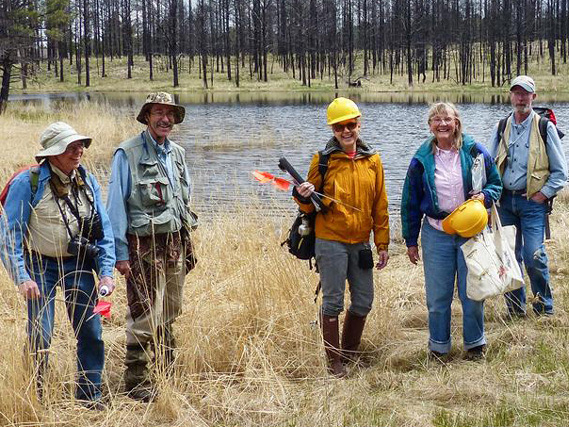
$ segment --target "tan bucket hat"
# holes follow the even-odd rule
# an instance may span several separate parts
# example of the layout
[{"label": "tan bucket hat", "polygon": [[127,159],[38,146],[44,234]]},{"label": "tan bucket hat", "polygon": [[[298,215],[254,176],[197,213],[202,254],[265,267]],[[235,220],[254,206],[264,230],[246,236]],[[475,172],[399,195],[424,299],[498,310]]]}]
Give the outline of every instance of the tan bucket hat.
[{"label": "tan bucket hat", "polygon": [[40,143],[43,149],[34,156],[39,163],[43,158],[63,154],[71,143],[78,141],[84,141],[85,148],[89,147],[92,141],[91,137],[78,134],[71,126],[64,122],[54,122],[48,126],[40,136]]},{"label": "tan bucket hat", "polygon": [[141,123],[146,125],[148,124],[146,118],[147,113],[153,104],[157,104],[168,105],[173,106],[175,110],[175,120],[174,124],[179,124],[184,120],[185,114],[185,108],[182,106],[175,103],[172,95],[168,93],[164,92],[155,92],[148,95],[144,105],[142,107],[137,117],[137,121]]}]

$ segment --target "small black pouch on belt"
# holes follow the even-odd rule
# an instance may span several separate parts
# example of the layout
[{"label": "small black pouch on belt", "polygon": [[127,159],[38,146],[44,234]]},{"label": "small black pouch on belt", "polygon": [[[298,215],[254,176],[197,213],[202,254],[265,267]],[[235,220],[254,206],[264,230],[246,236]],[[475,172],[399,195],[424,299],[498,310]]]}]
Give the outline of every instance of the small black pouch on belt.
[{"label": "small black pouch on belt", "polygon": [[374,264],[373,255],[371,248],[364,248],[359,251],[358,258],[358,265],[360,269],[369,269],[373,268]]}]

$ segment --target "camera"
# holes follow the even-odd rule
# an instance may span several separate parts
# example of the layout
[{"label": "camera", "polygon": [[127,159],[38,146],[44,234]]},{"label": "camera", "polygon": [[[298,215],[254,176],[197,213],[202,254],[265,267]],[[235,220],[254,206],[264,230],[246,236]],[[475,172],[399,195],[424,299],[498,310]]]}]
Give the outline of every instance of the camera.
[{"label": "camera", "polygon": [[96,258],[98,256],[99,250],[97,246],[89,242],[85,237],[81,236],[74,236],[69,243],[67,248],[67,252],[72,255],[77,256],[85,256],[92,259]]},{"label": "camera", "polygon": [[99,214],[95,211],[90,218],[81,218],[79,226],[80,226],[81,237],[85,239],[89,242],[94,242],[103,238],[104,236],[103,228],[101,220]]}]

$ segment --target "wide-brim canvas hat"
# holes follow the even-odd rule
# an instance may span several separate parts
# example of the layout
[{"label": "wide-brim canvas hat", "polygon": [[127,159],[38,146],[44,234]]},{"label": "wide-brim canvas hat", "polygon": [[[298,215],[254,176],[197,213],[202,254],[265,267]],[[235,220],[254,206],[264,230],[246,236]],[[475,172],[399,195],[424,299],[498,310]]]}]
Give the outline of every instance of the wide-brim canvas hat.
[{"label": "wide-brim canvas hat", "polygon": [[60,155],[64,153],[69,145],[77,141],[83,141],[85,148],[89,147],[92,141],[92,137],[85,136],[80,134],[73,128],[65,122],[54,122],[48,126],[40,136],[40,143],[43,149],[34,156],[38,162],[47,157]]},{"label": "wide-brim canvas hat", "polygon": [[174,107],[175,115],[175,120],[174,124],[179,124],[184,120],[185,114],[185,108],[181,105],[176,104],[172,95],[168,93],[164,92],[156,92],[148,95],[146,100],[139,113],[136,120],[143,124],[147,125],[148,123],[146,118],[147,114],[151,107],[155,104],[168,105]]}]

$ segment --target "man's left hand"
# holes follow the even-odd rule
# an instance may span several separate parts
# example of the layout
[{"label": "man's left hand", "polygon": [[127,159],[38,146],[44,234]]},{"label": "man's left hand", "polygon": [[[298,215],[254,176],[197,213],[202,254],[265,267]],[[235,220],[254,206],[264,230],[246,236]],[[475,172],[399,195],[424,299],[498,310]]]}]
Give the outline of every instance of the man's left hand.
[{"label": "man's left hand", "polygon": [[534,202],[541,204],[545,203],[546,200],[547,202],[547,198],[542,192],[538,191],[538,192],[534,194],[531,198]]},{"label": "man's left hand", "polygon": [[387,250],[382,250],[378,251],[378,261],[375,267],[379,270],[383,269],[387,264],[388,262],[389,257],[388,252]]},{"label": "man's left hand", "polygon": [[105,296],[110,296],[113,292],[115,288],[115,284],[113,278],[108,276],[103,276],[102,278],[101,276],[98,286],[99,291],[104,285],[108,290],[108,291]]}]

